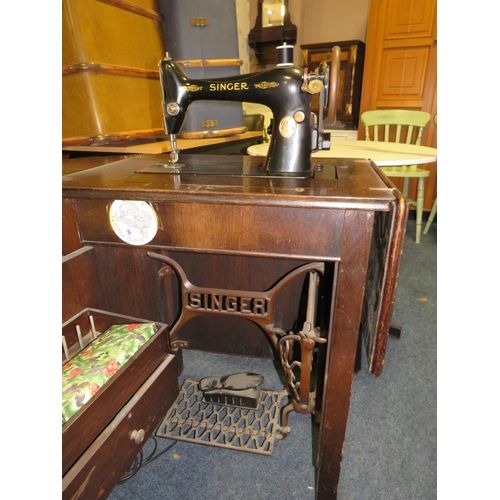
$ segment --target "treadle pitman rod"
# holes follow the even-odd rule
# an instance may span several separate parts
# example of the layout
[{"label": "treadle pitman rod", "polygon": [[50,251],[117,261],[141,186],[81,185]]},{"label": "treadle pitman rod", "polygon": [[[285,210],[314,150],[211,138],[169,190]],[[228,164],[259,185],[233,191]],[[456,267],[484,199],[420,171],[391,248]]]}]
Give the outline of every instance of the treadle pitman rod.
[{"label": "treadle pitman rod", "polygon": [[[287,335],[282,329],[281,338],[278,344],[280,356],[292,397],[291,403],[284,408],[282,416],[282,437],[286,437],[290,430],[288,426],[288,417],[290,412],[294,410],[300,413],[313,413],[315,409],[316,391],[311,389],[311,377],[313,357],[313,350],[317,343],[326,343],[328,339],[320,337],[319,329],[314,326],[316,315],[316,299],[318,283],[318,277],[316,271],[310,271],[309,278],[308,295],[306,317],[302,330],[296,335],[291,333]],[[301,360],[290,362],[295,341],[300,343]],[[296,379],[294,372],[295,367],[300,370],[300,380]]]},{"label": "treadle pitman rod", "polygon": [[[166,264],[158,273],[162,277],[175,272],[180,280],[181,294],[181,313],[170,330],[170,335],[172,342],[176,337],[178,332],[185,323],[194,317],[205,314],[234,316],[254,322],[267,334],[280,356],[292,402],[283,409],[281,438],[286,437],[290,430],[288,426],[288,414],[293,410],[302,413],[314,413],[316,393],[311,387],[311,375],[313,359],[313,350],[317,343],[324,343],[328,340],[320,336],[319,328],[315,327],[317,295],[320,274],[324,274],[324,263],[311,263],[303,265],[287,274],[272,288],[264,292],[221,289],[195,286],[190,282],[181,266],[174,260],[164,255],[149,251],[147,255]],[[287,333],[280,328],[274,326],[273,319],[275,299],[281,290],[294,279],[309,272],[309,280],[306,319],[299,334]],[[299,342],[301,353],[300,361],[292,360],[294,342]],[[296,369],[300,374],[298,378],[295,373]]]}]

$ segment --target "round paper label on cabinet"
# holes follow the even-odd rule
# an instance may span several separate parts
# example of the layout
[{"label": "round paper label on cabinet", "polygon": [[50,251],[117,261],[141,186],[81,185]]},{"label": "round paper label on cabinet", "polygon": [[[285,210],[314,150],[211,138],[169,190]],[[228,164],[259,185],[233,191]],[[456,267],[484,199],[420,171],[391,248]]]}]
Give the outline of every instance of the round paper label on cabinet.
[{"label": "round paper label on cabinet", "polygon": [[157,232],[158,226],[158,218],[156,212],[150,204],[143,201],[127,200],[115,200],[111,205],[109,212],[109,218],[112,229],[119,238],[125,242],[132,245],[143,245],[148,243],[153,239]]}]

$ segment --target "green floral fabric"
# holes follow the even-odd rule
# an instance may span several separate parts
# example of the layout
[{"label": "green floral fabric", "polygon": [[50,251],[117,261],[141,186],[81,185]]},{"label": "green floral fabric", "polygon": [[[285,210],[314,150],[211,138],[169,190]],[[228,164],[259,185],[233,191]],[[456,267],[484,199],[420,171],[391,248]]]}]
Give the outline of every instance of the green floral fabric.
[{"label": "green floral fabric", "polygon": [[110,380],[112,376],[124,366],[129,360],[155,333],[157,326],[153,323],[114,325],[103,333],[76,356],[62,365],[62,425],[74,415]]}]

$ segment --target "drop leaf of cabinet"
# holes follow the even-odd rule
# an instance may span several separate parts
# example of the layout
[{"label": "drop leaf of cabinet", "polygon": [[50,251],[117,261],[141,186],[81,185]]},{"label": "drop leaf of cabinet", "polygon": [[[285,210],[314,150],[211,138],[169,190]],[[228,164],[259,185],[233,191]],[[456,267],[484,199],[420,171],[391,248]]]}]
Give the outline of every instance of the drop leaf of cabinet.
[{"label": "drop leaf of cabinet", "polygon": [[[335,41],[331,42],[301,45],[302,53],[302,67],[308,71],[308,73],[314,72],[321,62],[325,60],[330,60],[332,48],[336,45],[340,47],[341,51],[340,60],[340,69],[339,88],[337,98],[337,121],[338,125],[342,124],[347,129],[357,129],[358,127],[361,92],[363,73],[365,48],[365,44],[359,40],[351,40],[349,41]],[[312,101],[312,111],[317,114],[319,109],[319,95],[314,95]]]}]

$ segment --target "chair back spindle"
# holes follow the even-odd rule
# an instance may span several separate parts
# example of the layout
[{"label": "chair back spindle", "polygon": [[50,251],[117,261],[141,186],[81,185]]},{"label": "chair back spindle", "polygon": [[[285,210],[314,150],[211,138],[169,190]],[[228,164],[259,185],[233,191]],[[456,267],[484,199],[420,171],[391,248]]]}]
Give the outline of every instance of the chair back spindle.
[{"label": "chair back spindle", "polygon": [[[360,119],[365,129],[365,140],[404,143],[410,145],[421,145],[424,128],[430,120],[431,115],[423,111],[388,109],[386,110],[372,110],[363,112]],[[399,177],[404,179],[402,193],[409,203],[416,206],[416,243],[420,242],[424,194],[424,179],[430,176],[430,172],[415,165],[400,165],[380,169],[389,177]],[[417,195],[415,200],[408,198],[409,184],[411,178],[417,179]]]}]

